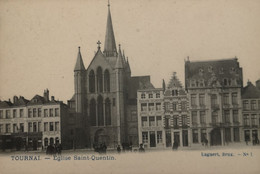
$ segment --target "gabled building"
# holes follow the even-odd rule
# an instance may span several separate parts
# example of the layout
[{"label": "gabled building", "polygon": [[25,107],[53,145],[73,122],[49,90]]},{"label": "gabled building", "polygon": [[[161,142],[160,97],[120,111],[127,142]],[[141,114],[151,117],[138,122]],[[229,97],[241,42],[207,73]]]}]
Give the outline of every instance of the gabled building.
[{"label": "gabled building", "polygon": [[174,72],[171,79],[170,80],[164,93],[164,112],[165,110],[164,124],[166,135],[165,133],[166,139],[166,147],[172,147],[174,142],[180,146],[182,147],[189,146],[190,133],[189,129],[190,121],[188,109],[188,100],[186,92],[178,78],[175,72]]},{"label": "gabled building", "polygon": [[192,146],[199,146],[207,141],[211,145],[226,145],[232,143],[241,142],[243,137],[243,132],[242,125],[243,127],[241,98],[241,92],[243,85],[242,69],[239,65],[237,58],[227,59],[209,61],[190,61],[188,59],[185,63],[185,87],[188,93],[190,113],[191,113],[191,128]]},{"label": "gabled building", "polygon": [[251,144],[255,145],[255,144],[259,143],[260,127],[260,86],[259,79],[256,83],[256,86],[249,81],[248,80],[247,86],[244,87],[242,91],[242,95],[243,113],[243,131],[244,135],[243,139],[247,144]]},{"label": "gabled building", "polygon": [[49,93],[48,89],[44,91],[44,96],[36,95],[30,100],[28,100],[21,96],[20,97],[14,96],[13,103],[10,101],[4,101],[0,102],[0,134],[1,138],[0,140],[2,149],[11,149],[15,148],[18,150],[22,149],[33,150],[38,150],[45,149],[48,145],[53,144],[64,143],[64,148],[68,147],[66,143],[67,134],[65,134],[66,128],[67,111],[67,107],[64,103],[60,101],[56,101],[53,96],[49,100]]},{"label": "gabled building", "polygon": [[108,11],[106,33],[103,51],[102,52],[100,40],[96,43],[98,44],[97,50],[90,64],[85,68],[82,58],[81,53],[79,48],[75,69],[74,67],[74,80],[75,91],[73,97],[68,102],[71,111],[71,115],[79,121],[75,124],[78,126],[78,131],[74,133],[79,136],[80,142],[78,142],[79,146],[82,146],[90,148],[95,144],[105,143],[108,148],[114,148],[119,144],[131,144],[138,146],[137,115],[137,90],[143,85],[150,83],[150,76],[131,77],[131,73],[130,64],[124,53],[120,45],[117,47],[112,23],[112,19],[110,9],[110,5],[108,5]]}]

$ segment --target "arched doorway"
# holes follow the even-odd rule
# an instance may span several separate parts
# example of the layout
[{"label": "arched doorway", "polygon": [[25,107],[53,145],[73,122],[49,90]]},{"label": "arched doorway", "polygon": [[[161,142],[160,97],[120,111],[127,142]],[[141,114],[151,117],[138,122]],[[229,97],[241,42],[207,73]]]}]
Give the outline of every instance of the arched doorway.
[{"label": "arched doorway", "polygon": [[219,128],[215,128],[210,132],[211,140],[211,144],[210,142],[211,146],[221,145],[221,133]]},{"label": "arched doorway", "polygon": [[94,139],[95,144],[99,144],[104,143],[107,145],[109,144],[109,137],[106,133],[105,135],[105,131],[102,129],[100,129],[96,131]]}]

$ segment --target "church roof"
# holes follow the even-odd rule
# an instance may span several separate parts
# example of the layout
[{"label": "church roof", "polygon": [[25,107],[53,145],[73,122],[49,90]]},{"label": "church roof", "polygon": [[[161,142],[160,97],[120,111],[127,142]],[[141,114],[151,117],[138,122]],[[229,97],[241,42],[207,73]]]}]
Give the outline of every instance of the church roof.
[{"label": "church roof", "polygon": [[250,82],[249,83],[248,81],[247,86],[244,87],[242,91],[242,99],[251,99],[260,98],[260,90]]},{"label": "church roof", "polygon": [[75,71],[85,70],[85,68],[82,58],[80,50],[80,46],[79,48],[76,64],[74,70]]},{"label": "church roof", "polygon": [[110,4],[108,4],[108,10],[107,23],[106,30],[105,43],[104,50],[105,56],[111,56],[116,55],[113,53],[117,53],[116,43],[113,29],[111,14],[110,9]]}]

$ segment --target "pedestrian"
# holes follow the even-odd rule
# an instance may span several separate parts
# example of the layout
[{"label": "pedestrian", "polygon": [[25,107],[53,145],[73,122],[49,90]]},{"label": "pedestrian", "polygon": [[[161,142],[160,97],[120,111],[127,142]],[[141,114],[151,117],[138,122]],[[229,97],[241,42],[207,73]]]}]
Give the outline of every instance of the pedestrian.
[{"label": "pedestrian", "polygon": [[140,144],[139,151],[140,152],[145,152],[145,149],[143,148],[143,144]]},{"label": "pedestrian", "polygon": [[117,147],[117,152],[120,153],[121,152],[121,148],[119,144]]}]

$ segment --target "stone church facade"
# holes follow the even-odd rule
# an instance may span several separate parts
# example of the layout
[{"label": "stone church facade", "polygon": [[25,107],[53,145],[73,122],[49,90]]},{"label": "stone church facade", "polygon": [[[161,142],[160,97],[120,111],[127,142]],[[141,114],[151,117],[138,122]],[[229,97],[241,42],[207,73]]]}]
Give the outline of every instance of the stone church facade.
[{"label": "stone church facade", "polygon": [[68,102],[70,108],[71,116],[76,118],[77,126],[72,128],[74,133],[77,134],[77,142],[78,146],[91,147],[95,144],[105,143],[108,148],[114,148],[119,144],[133,144],[133,146],[138,146],[137,106],[136,101],[138,89],[145,89],[152,85],[150,82],[150,76],[142,76],[132,77],[131,72],[130,65],[128,60],[121,49],[120,43],[117,48],[114,34],[110,9],[110,5],[108,5],[108,11],[106,33],[103,52],[102,50],[100,41],[98,41],[98,48],[92,60],[86,69],[85,68],[79,47],[78,55],[74,71],[74,83],[75,91],[73,97]]}]

